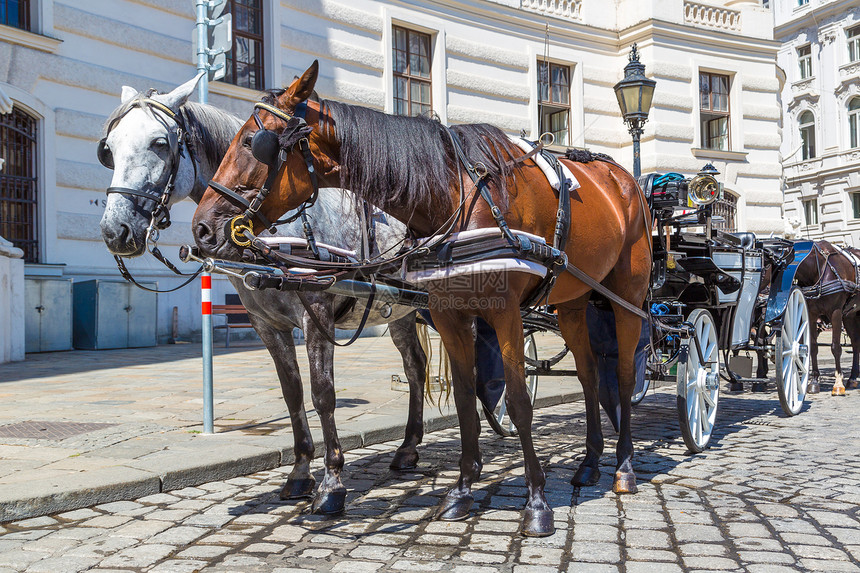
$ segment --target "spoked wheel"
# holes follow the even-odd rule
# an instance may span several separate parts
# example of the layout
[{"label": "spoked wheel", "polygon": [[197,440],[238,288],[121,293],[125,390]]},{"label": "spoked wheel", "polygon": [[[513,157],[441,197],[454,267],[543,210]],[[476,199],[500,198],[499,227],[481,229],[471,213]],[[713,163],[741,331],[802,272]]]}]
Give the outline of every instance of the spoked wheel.
[{"label": "spoked wheel", "polygon": [[[631,405],[636,406],[643,400],[646,395],[651,383],[647,364],[646,364],[644,376],[642,382],[637,381],[631,400]],[[645,348],[646,356],[650,356],[652,355],[650,343]]]},{"label": "spoked wheel", "polygon": [[720,363],[719,356],[718,334],[713,318],[707,310],[697,309],[690,314],[688,321],[694,326],[694,333],[688,344],[686,359],[679,360],[677,372],[677,405],[682,436],[686,445],[691,452],[698,453],[704,450],[709,444],[715,422],[718,404]]},{"label": "spoked wheel", "polygon": [[777,386],[780,403],[785,413],[789,416],[797,415],[802,408],[807,391],[810,358],[809,354],[810,328],[806,301],[800,290],[796,288],[790,293],[781,328],[776,332],[774,357],[777,379]]},{"label": "spoked wheel", "polygon": [[[495,408],[491,411],[485,406],[483,406],[484,415],[493,430],[498,434],[504,437],[512,437],[518,434],[517,429],[509,417],[505,400],[507,387],[502,394]],[[527,367],[529,359],[533,362],[537,360],[537,351],[536,342],[532,334],[528,334],[525,338],[524,343],[524,352],[526,359]],[[533,407],[535,399],[538,383],[538,374],[527,375],[525,381],[531,404]]]}]

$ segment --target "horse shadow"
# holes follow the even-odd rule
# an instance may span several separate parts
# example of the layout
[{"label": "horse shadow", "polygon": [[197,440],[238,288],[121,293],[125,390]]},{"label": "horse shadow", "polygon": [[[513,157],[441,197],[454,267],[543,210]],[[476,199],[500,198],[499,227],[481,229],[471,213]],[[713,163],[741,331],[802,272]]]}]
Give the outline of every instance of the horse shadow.
[{"label": "horse shadow", "polygon": [[[254,503],[256,512],[276,511],[292,515],[291,519],[307,526],[325,528],[330,535],[336,531],[355,537],[362,534],[354,525],[372,519],[382,519],[388,524],[374,532],[395,533],[409,531],[422,522],[433,519],[436,509],[449,488],[455,485],[459,473],[453,453],[460,453],[459,432],[456,428],[435,432],[433,442],[420,447],[421,461],[416,469],[404,472],[393,472],[388,467],[396,445],[385,451],[347,457],[342,478],[348,491],[346,513],[334,516],[310,515],[310,501],[280,501],[277,495],[282,481],[274,478],[269,489],[244,503]],[[640,487],[667,475],[680,464],[708,456],[732,444],[727,438],[748,427],[772,422],[775,417],[784,417],[775,391],[752,395],[737,395],[722,391],[715,426],[709,448],[698,454],[688,452],[681,436],[674,391],[663,388],[652,392],[633,410],[632,425],[635,451],[634,466]],[[557,510],[573,507],[585,500],[616,497],[612,490],[615,467],[614,445],[617,436],[607,418],[602,419],[605,448],[601,461],[601,478],[594,487],[576,487],[569,483],[585,453],[585,412],[580,402],[564,409],[536,410],[533,437],[538,457],[542,460],[547,480],[545,492],[550,506]],[[482,420],[481,444],[484,467],[480,481],[473,486],[475,504],[470,519],[495,512],[519,511],[523,508],[526,492],[519,437],[497,437]],[[319,484],[324,476],[320,462],[316,459],[314,475]]]}]

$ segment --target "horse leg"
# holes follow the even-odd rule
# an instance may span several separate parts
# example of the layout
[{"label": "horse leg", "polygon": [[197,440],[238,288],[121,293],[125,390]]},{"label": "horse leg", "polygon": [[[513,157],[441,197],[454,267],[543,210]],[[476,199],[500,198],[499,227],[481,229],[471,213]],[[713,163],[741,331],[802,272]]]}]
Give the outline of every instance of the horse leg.
[{"label": "horse leg", "polygon": [[604,446],[600,416],[597,364],[593,353],[588,335],[586,313],[588,295],[577,300],[557,307],[560,331],[566,343],[574,355],[578,378],[582,386],[585,400],[587,429],[586,440],[586,455],[571,481],[574,486],[591,486],[596,484],[600,478],[599,462]]},{"label": "horse leg", "polygon": [[528,497],[525,507],[521,531],[523,535],[534,537],[545,537],[555,532],[553,511],[549,506],[544,493],[546,478],[535,451],[532,434],[533,409],[525,382],[524,339],[522,320],[519,308],[515,307],[512,311],[483,314],[483,318],[495,329],[503,359],[506,385],[505,400],[508,413],[518,432],[523,453],[525,482],[528,490]]},{"label": "horse leg", "polygon": [[410,391],[408,416],[403,444],[397,449],[390,465],[391,470],[404,470],[416,468],[419,457],[417,451],[417,445],[421,443],[423,438],[423,397],[425,378],[426,356],[420,344],[416,329],[416,313],[411,313],[406,316],[389,324],[391,338],[401,355]]},{"label": "horse leg", "polygon": [[831,348],[835,361],[835,381],[831,393],[832,396],[845,396],[845,387],[843,383],[844,376],[841,367],[841,356],[842,352],[841,341],[842,325],[843,319],[841,309],[836,309],[832,315],[832,328],[831,332],[832,336]]},{"label": "horse leg", "polygon": [[851,341],[852,353],[852,366],[847,387],[849,389],[858,389],[858,377],[860,377],[860,315],[856,314],[852,314],[848,319],[843,321],[846,330]]},{"label": "horse leg", "polygon": [[266,346],[274,362],[281,386],[283,398],[289,410],[294,441],[294,466],[280,493],[280,499],[296,499],[312,497],[316,482],[310,472],[310,463],[314,455],[314,445],[303,404],[303,391],[301,375],[298,367],[292,330],[284,331],[273,328],[253,314],[249,314],[250,321]]},{"label": "horse leg", "polygon": [[472,329],[472,318],[463,314],[450,311],[443,312],[431,309],[431,317],[447,351],[450,359],[454,399],[459,422],[461,442],[460,473],[456,486],[448,491],[437,512],[437,519],[445,521],[459,521],[467,518],[474,500],[471,490],[472,484],[480,478],[482,463],[478,440],[480,430],[476,407],[475,374],[475,344]]},{"label": "horse leg", "polygon": [[[816,394],[820,392],[820,372],[819,372],[817,356],[818,352],[818,345],[817,341],[818,335],[818,330],[817,326],[811,319],[810,332],[810,343],[811,365],[812,366],[810,376],[807,387],[807,393],[812,394]],[[817,316],[810,311],[808,316],[813,317]]]},{"label": "horse leg", "polygon": [[614,304],[618,350],[617,376],[619,385],[621,412],[619,434],[616,450],[617,463],[613,489],[614,493],[637,493],[636,478],[632,465],[632,461],[634,450],[633,446],[631,422],[632,408],[631,400],[635,387],[636,378],[635,365],[635,353],[642,329],[642,319]]},{"label": "horse leg", "polygon": [[[325,475],[319,486],[312,505],[312,512],[320,514],[334,514],[342,512],[345,504],[346,490],[341,481],[341,474],[344,463],[344,458],[337,433],[334,416],[336,401],[334,385],[334,347],[314,324],[309,314],[305,312],[303,318],[306,346],[311,374],[311,390],[314,406],[320,419],[325,447]],[[330,337],[334,336],[334,323],[331,296],[307,296],[310,300],[309,311],[313,312]]]}]

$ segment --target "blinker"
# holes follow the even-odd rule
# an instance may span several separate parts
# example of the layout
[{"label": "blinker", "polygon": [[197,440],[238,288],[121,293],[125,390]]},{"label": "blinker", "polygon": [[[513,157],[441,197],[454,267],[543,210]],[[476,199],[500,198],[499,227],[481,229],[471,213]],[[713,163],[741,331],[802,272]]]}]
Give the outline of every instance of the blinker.
[{"label": "blinker", "polygon": [[251,142],[251,148],[253,157],[258,161],[268,166],[273,167],[277,164],[277,158],[279,150],[279,145],[278,136],[275,132],[265,129],[260,129],[254,135]]},{"label": "blinker", "polygon": [[102,138],[98,143],[97,152],[97,157],[100,163],[105,167],[109,169],[114,169],[114,163],[112,153],[106,142],[106,138]]}]

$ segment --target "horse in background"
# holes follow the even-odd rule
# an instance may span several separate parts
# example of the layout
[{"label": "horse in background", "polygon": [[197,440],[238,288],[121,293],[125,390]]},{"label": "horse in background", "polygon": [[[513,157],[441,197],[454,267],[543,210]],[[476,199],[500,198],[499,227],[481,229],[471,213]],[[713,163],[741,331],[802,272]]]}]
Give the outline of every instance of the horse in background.
[{"label": "horse in background", "polygon": [[[857,311],[860,300],[857,269],[844,250],[860,258],[860,250],[852,248],[841,249],[826,241],[816,241],[812,251],[797,269],[796,279],[806,298],[810,320],[820,319],[832,325],[832,335],[831,350],[835,360],[835,380],[831,395],[845,396],[844,374],[841,365],[842,348],[841,341],[842,328],[846,330],[852,345],[852,365],[848,380],[848,388],[857,388],[860,374],[860,316]],[[817,356],[818,350],[818,329],[813,327],[811,331],[811,349],[812,368],[808,389],[808,393],[818,393],[820,389],[820,375]]]},{"label": "horse in background", "polygon": [[[200,76],[165,94],[140,94],[129,86],[122,87],[122,104],[111,113],[99,149],[99,160],[114,171],[101,226],[103,240],[112,254],[133,258],[145,254],[150,237],[147,233],[158,205],[172,179],[172,188],[164,205],[169,222],[169,208],[186,197],[198,203],[242,122],[231,114],[216,107],[188,102]],[[321,293],[308,293],[306,299],[328,332],[320,333],[295,293],[250,291],[236,277],[229,277],[253,325],[273,359],[290,417],[294,440],[295,463],[279,495],[283,499],[306,498],[314,495],[315,480],[309,468],[314,455],[313,439],[305,411],[301,376],[296,357],[293,330],[296,326],[305,332],[313,403],[321,420],[326,448],[326,476],[313,502],[314,512],[335,514],[343,509],[345,490],[339,478],[343,457],[335,426],[334,347],[326,337],[334,337],[334,327],[356,329],[366,304],[355,299]],[[375,305],[369,314],[368,325],[388,323],[392,339],[401,354],[410,389],[408,420],[404,440],[391,463],[392,470],[415,468],[418,459],[417,446],[423,438],[423,392],[426,358],[417,337],[415,312],[405,307],[386,307]],[[360,239],[360,223],[350,205],[351,195],[335,189],[323,189],[317,204],[306,212],[319,242],[347,249],[355,248]],[[404,237],[405,225],[393,220],[376,224],[377,243],[383,252]],[[301,220],[280,226],[277,236],[304,237]]]}]

